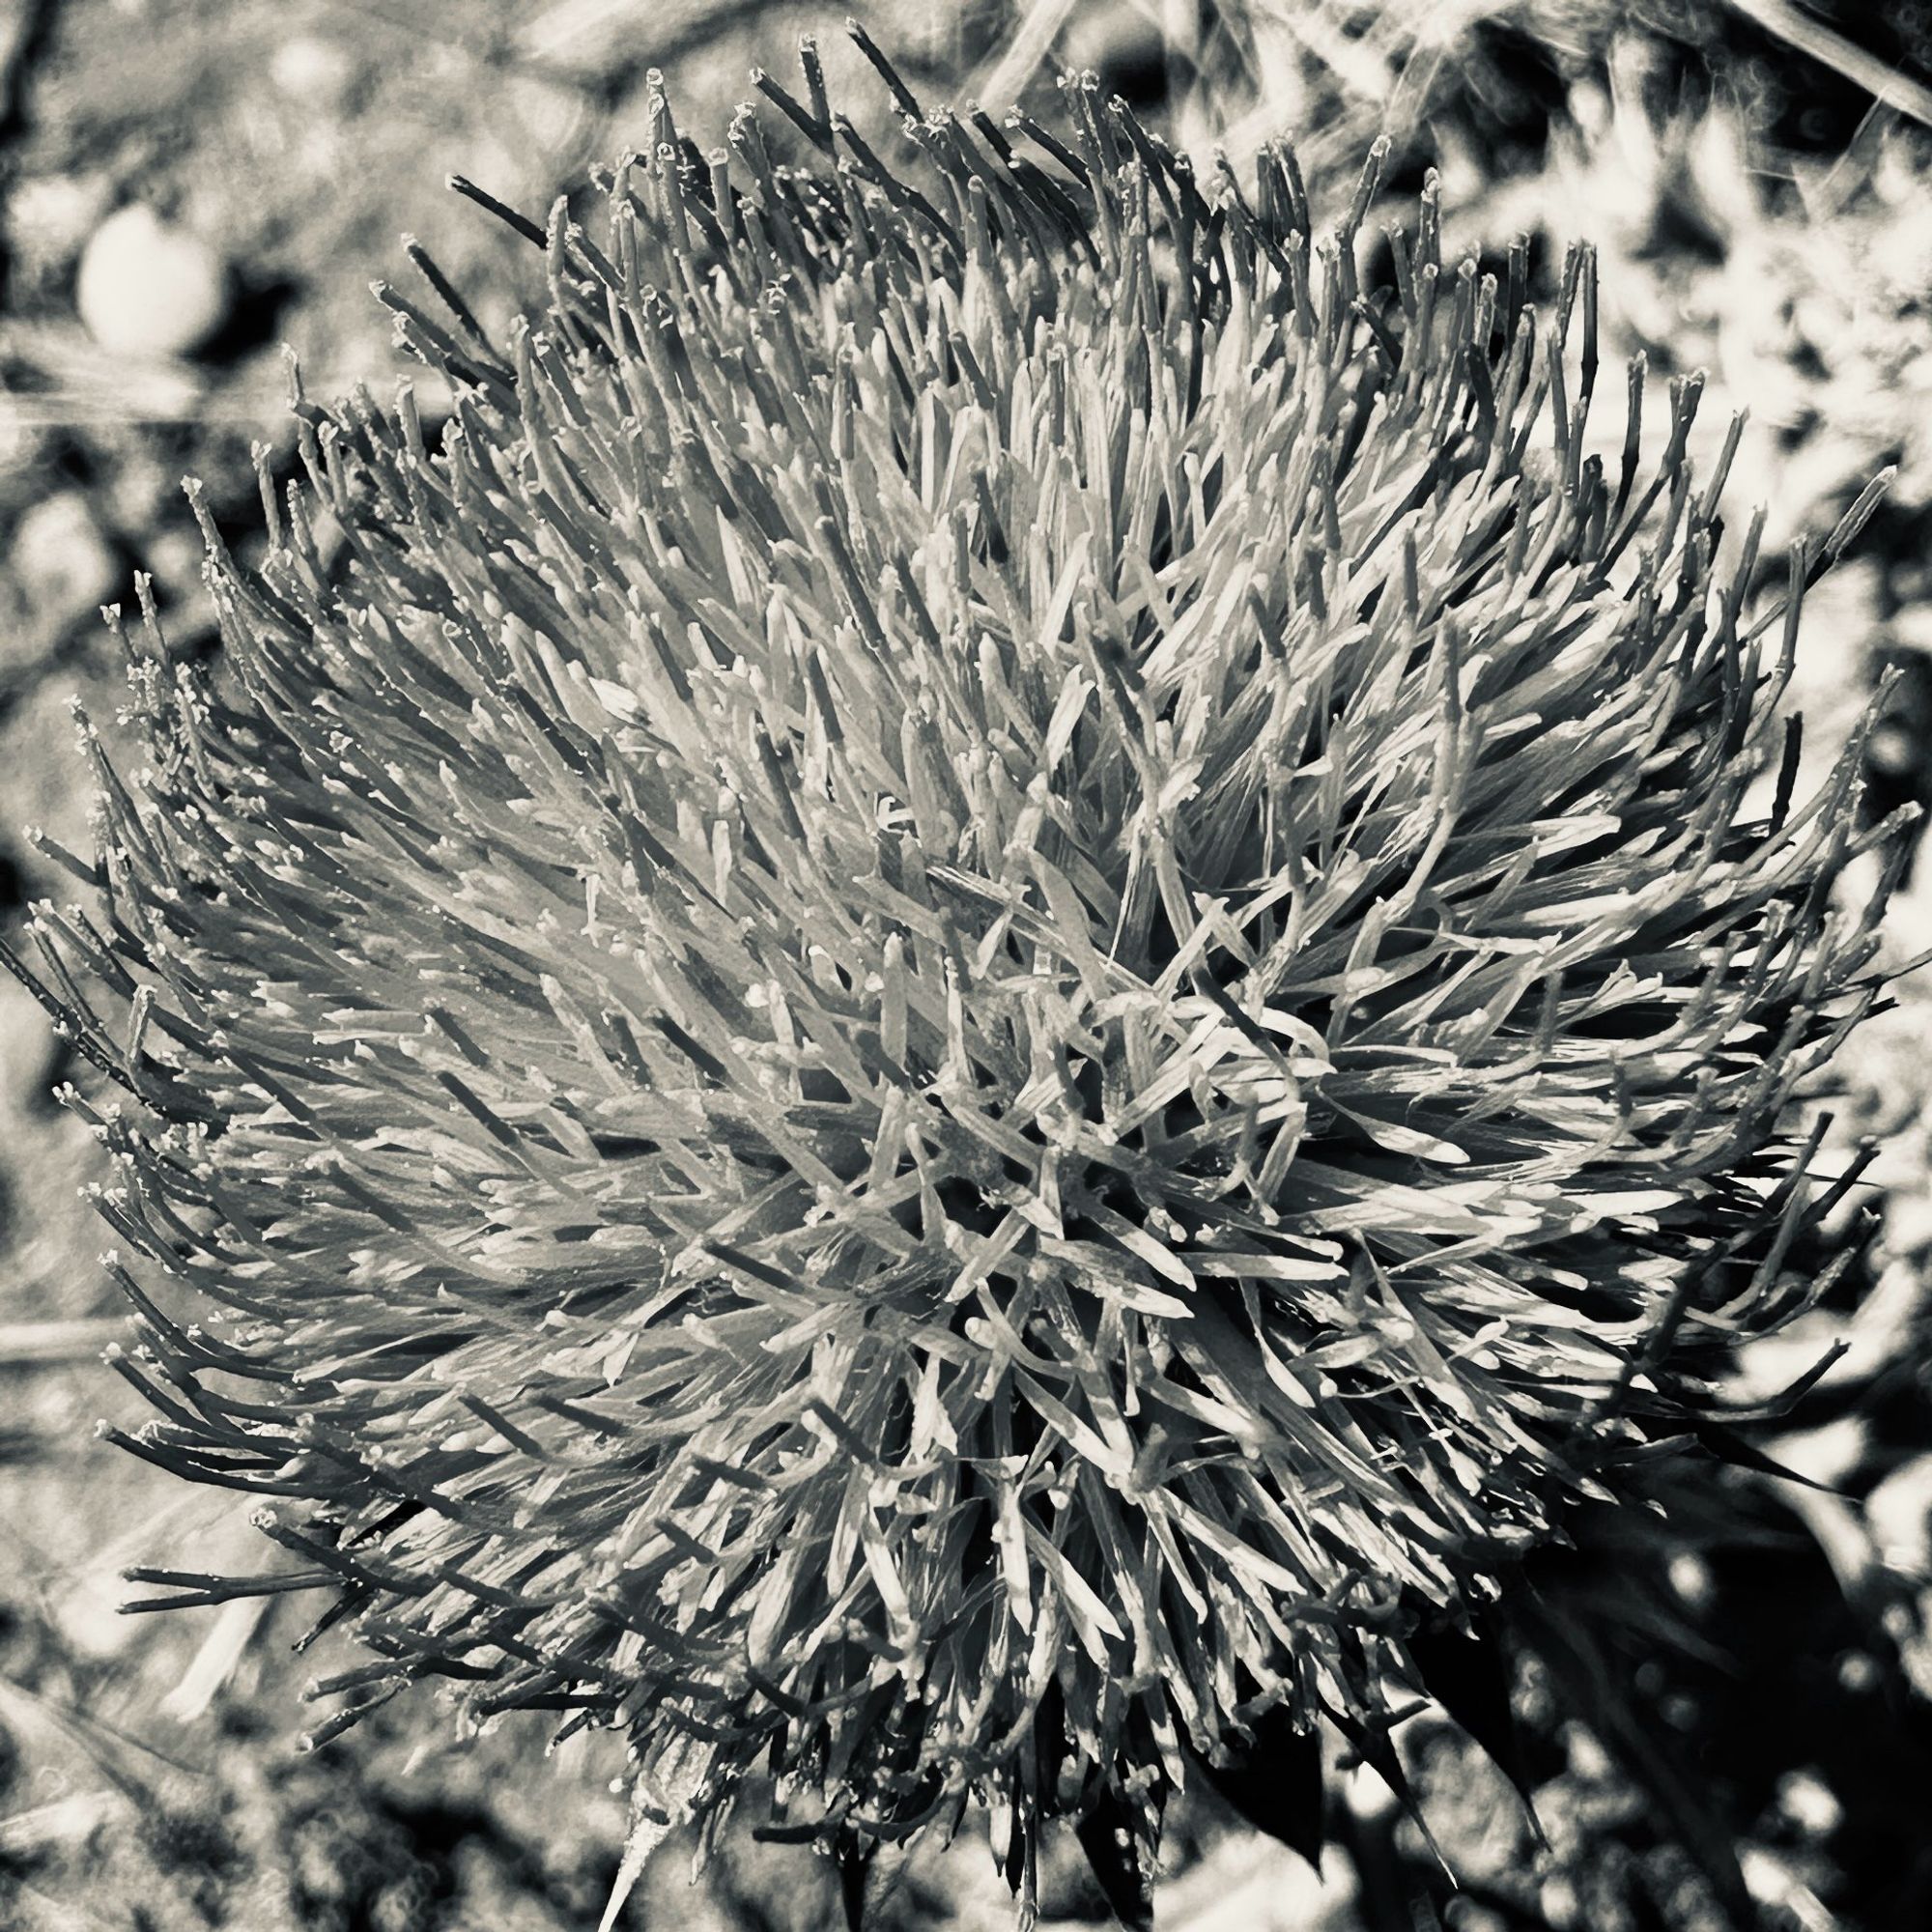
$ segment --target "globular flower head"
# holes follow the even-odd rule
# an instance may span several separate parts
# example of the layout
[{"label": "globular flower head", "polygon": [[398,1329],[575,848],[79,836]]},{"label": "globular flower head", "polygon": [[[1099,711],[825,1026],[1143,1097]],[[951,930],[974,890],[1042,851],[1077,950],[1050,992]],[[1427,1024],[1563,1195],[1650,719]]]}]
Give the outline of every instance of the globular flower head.
[{"label": "globular flower head", "polygon": [[1435,1644],[1480,1621],[1517,1557],[1703,1422],[1725,1350],[1808,1302],[1785,1257],[1817,1212],[1787,1102],[1869,1002],[1874,919],[1832,910],[1830,882],[1857,848],[1855,747],[1817,798],[1747,815],[1746,788],[1779,756],[1773,703],[1790,666],[1803,555],[1779,615],[1747,616],[1755,546],[1719,574],[1718,473],[1692,477],[1693,380],[1671,386],[1662,465],[1639,466],[1640,370],[1622,461],[1592,453],[1593,262],[1574,254],[1549,307],[1440,253],[1432,189],[1381,292],[1357,282],[1373,169],[1338,227],[1319,226],[1287,151],[1211,181],[1075,81],[1059,128],[907,111],[892,164],[827,108],[812,62],[806,103],[764,82],[823,160],[780,167],[749,109],[705,156],[657,101],[643,150],[603,180],[604,220],[537,227],[549,298],[499,345],[430,268],[437,315],[389,291],[402,340],[452,386],[448,427],[427,438],[411,401],[298,410],[311,486],[270,505],[271,557],[257,576],[213,557],[226,650],[213,678],[135,652],[152,768],[105,785],[94,920],[52,920],[43,967],[88,1052],[135,1103],[98,1119],[122,1171],[101,1206],[131,1252],[142,1345],[119,1362],[162,1412],[129,1446],[197,1479],[255,1492],[291,1565],[252,1588],[318,1587],[376,1651],[325,1733],[424,1677],[446,1682],[474,1719],[529,1707],[623,1728],[652,1805],[715,1816],[755,1767],[812,1833],[859,1850],[993,1803],[1017,1886],[1045,1818],[1151,1845],[1165,1793],[1272,1724],[1284,1750],[1326,1715],[1372,1753]]}]

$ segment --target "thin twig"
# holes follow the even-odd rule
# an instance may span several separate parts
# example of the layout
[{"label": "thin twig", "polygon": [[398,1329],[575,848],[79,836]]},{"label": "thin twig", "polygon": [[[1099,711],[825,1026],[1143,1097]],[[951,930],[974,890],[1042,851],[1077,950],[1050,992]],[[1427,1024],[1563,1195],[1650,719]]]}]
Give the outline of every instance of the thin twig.
[{"label": "thin twig", "polygon": [[0,1328],[0,1369],[42,1368],[68,1366],[95,1360],[104,1347],[126,1335],[125,1321],[119,1317],[98,1319],[12,1323]]}]

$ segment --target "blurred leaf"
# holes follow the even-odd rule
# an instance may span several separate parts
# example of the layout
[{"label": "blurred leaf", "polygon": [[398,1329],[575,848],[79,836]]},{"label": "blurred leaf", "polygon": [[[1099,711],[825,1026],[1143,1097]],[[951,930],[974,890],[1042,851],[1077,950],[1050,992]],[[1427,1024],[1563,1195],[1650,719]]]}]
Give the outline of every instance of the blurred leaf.
[{"label": "blurred leaf", "polygon": [[1500,1636],[1491,1632],[1478,1635],[1444,1628],[1423,1629],[1406,1638],[1406,1647],[1425,1690],[1495,1763],[1520,1797],[1533,1831],[1543,1836],[1532,1799],[1532,1786],[1523,1770],[1520,1736],[1512,1711],[1510,1660]]},{"label": "blurred leaf", "polygon": [[1134,1814],[1110,1788],[1103,1788],[1092,1810],[1077,1823],[1077,1835],[1112,1911],[1130,1932],[1153,1932],[1151,1890],[1149,1878],[1141,1861],[1134,1829]]},{"label": "blurred leaf", "polygon": [[1202,1763],[1202,1771],[1214,1791],[1250,1824],[1290,1847],[1319,1872],[1324,1834],[1323,1763],[1322,1742],[1319,1727],[1296,1731],[1287,1712],[1277,1706],[1255,1722],[1253,1746],[1224,1768]]}]

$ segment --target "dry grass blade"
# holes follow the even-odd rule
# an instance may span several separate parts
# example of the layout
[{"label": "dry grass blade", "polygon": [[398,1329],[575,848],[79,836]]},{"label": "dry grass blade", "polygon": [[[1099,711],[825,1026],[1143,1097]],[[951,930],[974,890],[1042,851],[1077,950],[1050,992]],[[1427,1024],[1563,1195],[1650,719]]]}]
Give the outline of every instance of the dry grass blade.
[{"label": "dry grass blade", "polygon": [[1367,37],[1345,32],[1333,7],[1287,5],[1272,1],[1252,11],[1289,35],[1306,54],[1333,74],[1345,90],[1360,100],[1379,105],[1391,97],[1400,64],[1400,55],[1383,52],[1379,44],[1409,41],[1403,8],[1391,10],[1396,23],[1392,28],[1382,24]]},{"label": "dry grass blade", "polygon": [[997,60],[977,78],[970,89],[992,111],[1003,111],[1015,101],[1045,64],[1057,39],[1076,10],[1077,0],[1032,0]]},{"label": "dry grass blade", "polygon": [[1728,0],[1731,6],[1773,35],[1871,94],[1876,100],[1932,128],[1932,91],[1858,44],[1837,30],[1789,0]]},{"label": "dry grass blade", "polygon": [[1334,2],[1300,7],[1290,0],[1266,0],[1246,10],[1243,22],[1250,36],[1272,32],[1295,62],[1330,74],[1345,99],[1359,109],[1325,127],[1290,128],[1284,103],[1264,89],[1255,103],[1227,126],[1219,143],[1236,168],[1248,167],[1270,140],[1293,136],[1313,178],[1323,176],[1351,158],[1378,132],[1399,138],[1408,132],[1426,104],[1440,70],[1469,27],[1505,10],[1510,0],[1452,0],[1451,5],[1399,4],[1378,12],[1364,32],[1360,30],[1361,8]]},{"label": "dry grass blade", "polygon": [[79,1751],[120,1793],[151,1811],[156,1806],[155,1767],[182,1776],[200,1776],[206,1774],[71,1703],[36,1691],[6,1678],[0,1678],[0,1717],[13,1730],[49,1746]]}]

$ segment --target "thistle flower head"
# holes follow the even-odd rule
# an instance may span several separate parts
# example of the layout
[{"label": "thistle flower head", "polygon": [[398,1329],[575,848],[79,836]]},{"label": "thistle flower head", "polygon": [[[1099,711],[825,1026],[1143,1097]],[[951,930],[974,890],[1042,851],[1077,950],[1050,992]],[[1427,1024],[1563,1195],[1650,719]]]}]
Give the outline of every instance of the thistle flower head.
[{"label": "thistle flower head", "polygon": [[1856,848],[1856,747],[1811,802],[1746,816],[1790,659],[1804,556],[1778,617],[1747,620],[1756,544],[1719,575],[1718,474],[1692,480],[1693,379],[1672,384],[1662,466],[1638,466],[1639,370],[1621,467],[1592,454],[1593,261],[1573,254],[1552,306],[1440,254],[1432,188],[1380,293],[1356,279],[1372,171],[1337,227],[1320,226],[1286,150],[1266,153],[1252,189],[1203,175],[1075,81],[1058,128],[907,111],[893,164],[828,109],[811,61],[805,103],[760,81],[825,160],[782,168],[750,109],[707,156],[655,103],[643,149],[603,179],[604,221],[537,226],[549,298],[499,345],[430,269],[441,319],[388,290],[402,341],[452,385],[448,427],[427,438],[411,402],[298,408],[311,487],[268,504],[272,554],[256,576],[213,551],[224,671],[172,671],[135,645],[152,766],[128,782],[101,762],[100,921],[43,919],[43,980],[131,1105],[97,1121],[122,1170],[101,1207],[131,1251],[142,1346],[117,1362],[162,1414],[128,1445],[197,1479],[257,1492],[289,1566],[243,1588],[319,1588],[377,1652],[323,1735],[424,1677],[448,1681],[472,1719],[529,1707],[623,1727],[653,1803],[714,1817],[756,1766],[810,1831],[852,1848],[955,1822],[971,1798],[1006,1807],[1016,1886],[1047,1817],[1152,1843],[1165,1792],[1274,1720],[1288,1737],[1328,1716],[1372,1752],[1432,1642],[1479,1619],[1513,1559],[1705,1416],[1722,1351],[1807,1302],[1784,1257],[1816,1203],[1786,1102],[1868,1003],[1874,921],[1831,910],[1829,882]]}]

